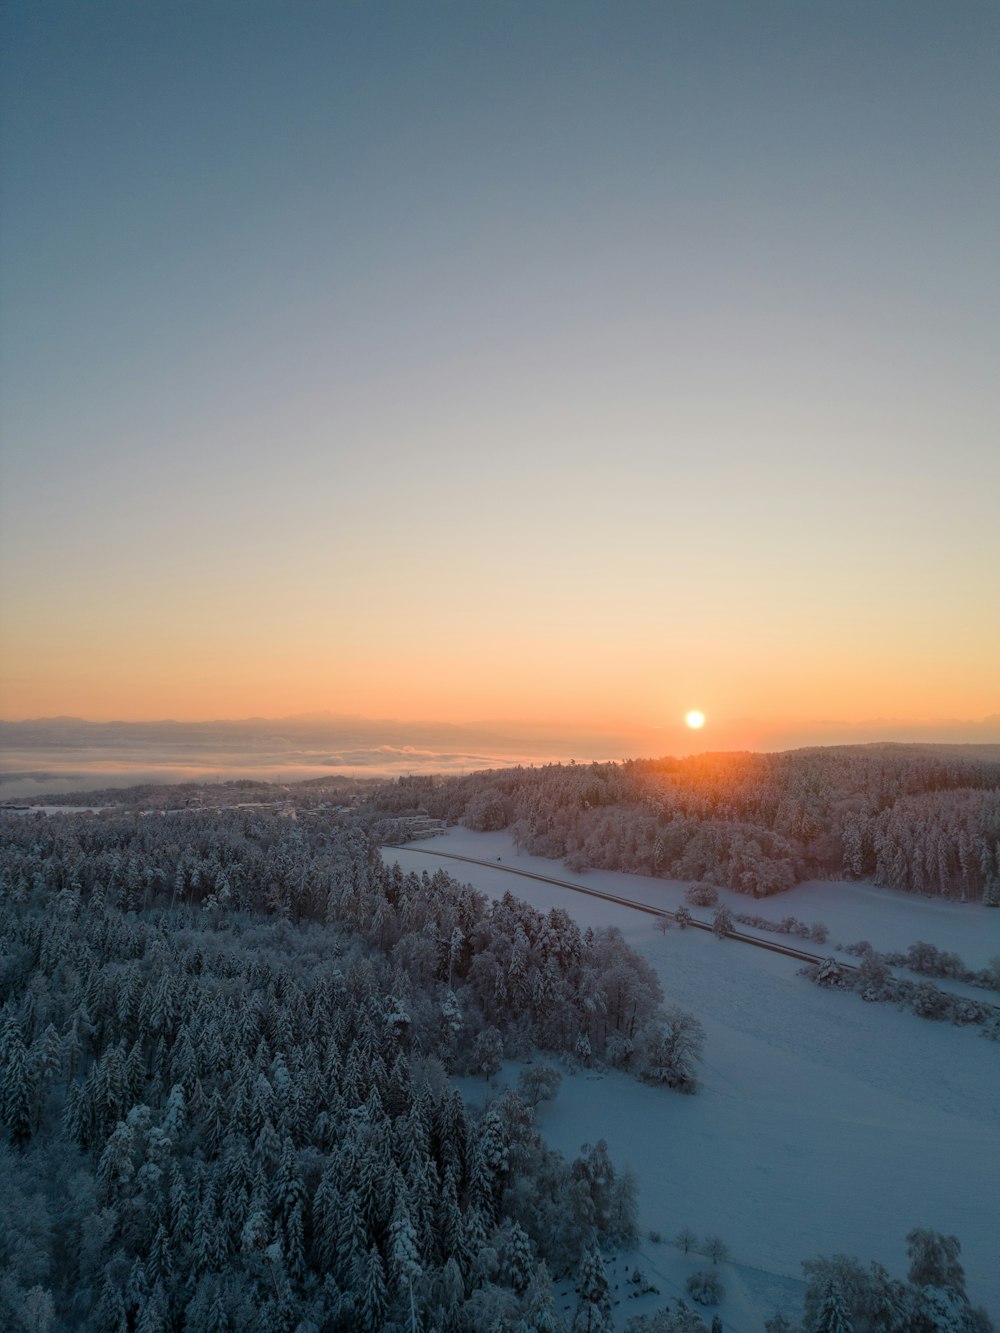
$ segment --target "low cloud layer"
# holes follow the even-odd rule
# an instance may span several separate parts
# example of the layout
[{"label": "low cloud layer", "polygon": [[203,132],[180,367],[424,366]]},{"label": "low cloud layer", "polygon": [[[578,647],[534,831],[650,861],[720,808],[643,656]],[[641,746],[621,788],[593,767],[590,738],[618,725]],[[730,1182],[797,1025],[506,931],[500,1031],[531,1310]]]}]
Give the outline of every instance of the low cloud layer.
[{"label": "low cloud layer", "polygon": [[75,719],[45,719],[20,723],[0,723],[0,796],[9,800],[150,782],[207,781],[249,777],[288,782],[330,774],[364,777],[392,777],[415,772],[459,773],[488,768],[613,757],[625,753],[621,741],[609,746],[607,738],[546,736],[533,748],[519,736],[490,735],[482,729],[384,722],[285,719],[211,723],[90,723]]},{"label": "low cloud layer", "polygon": [[321,716],[200,723],[95,723],[69,718],[0,723],[0,798],[16,799],[149,782],[209,781],[248,777],[287,782],[328,774],[387,778],[415,772],[458,773],[495,767],[689,753],[693,750],[778,749],[885,741],[960,744],[1000,744],[1000,715],[977,722],[910,723],[880,719],[849,727],[821,721],[779,731],[747,720],[709,728],[695,736],[681,728],[618,732],[494,723],[464,726]]}]

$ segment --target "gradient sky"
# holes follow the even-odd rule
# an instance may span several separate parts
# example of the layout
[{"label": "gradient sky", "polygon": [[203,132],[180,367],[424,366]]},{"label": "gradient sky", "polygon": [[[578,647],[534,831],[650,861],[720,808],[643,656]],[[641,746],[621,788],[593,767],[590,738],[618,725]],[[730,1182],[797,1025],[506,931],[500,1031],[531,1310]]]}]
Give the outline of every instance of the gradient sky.
[{"label": "gradient sky", "polygon": [[329,709],[384,717],[509,718],[662,726],[698,706],[713,724],[760,726],[981,718],[1000,713],[999,7],[994,0],[629,3],[305,3],[7,0],[2,40],[2,677],[0,715],[200,718]]}]

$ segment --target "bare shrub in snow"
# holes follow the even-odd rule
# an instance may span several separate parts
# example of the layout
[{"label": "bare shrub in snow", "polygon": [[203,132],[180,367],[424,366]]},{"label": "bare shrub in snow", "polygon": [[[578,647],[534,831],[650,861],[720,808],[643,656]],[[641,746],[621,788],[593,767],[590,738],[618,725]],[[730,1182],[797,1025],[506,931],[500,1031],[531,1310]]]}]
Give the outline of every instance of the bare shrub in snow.
[{"label": "bare shrub in snow", "polygon": [[686,1254],[691,1250],[697,1246],[697,1237],[691,1228],[685,1226],[680,1230],[675,1238],[675,1244]]},{"label": "bare shrub in snow", "polygon": [[729,1249],[720,1236],[707,1236],[701,1251],[705,1256],[711,1258],[714,1264],[725,1260],[729,1257]]}]

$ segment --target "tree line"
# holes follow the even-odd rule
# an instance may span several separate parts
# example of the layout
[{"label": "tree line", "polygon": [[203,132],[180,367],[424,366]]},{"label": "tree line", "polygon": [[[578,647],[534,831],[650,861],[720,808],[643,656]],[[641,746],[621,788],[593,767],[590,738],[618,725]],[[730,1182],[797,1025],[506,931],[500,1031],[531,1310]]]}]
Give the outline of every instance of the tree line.
[{"label": "tree line", "polygon": [[604,868],[676,879],[707,880],[753,897],[769,896],[810,877],[872,878],[878,884],[923,894],[1000,905],[1000,763],[990,757],[919,746],[865,746],[796,751],[779,754],[715,754],[686,758],[496,770],[455,778],[403,778],[374,790],[369,805],[389,837],[395,822],[418,811],[482,831],[509,828],[516,844],[532,854],[563,859],[570,869]]}]

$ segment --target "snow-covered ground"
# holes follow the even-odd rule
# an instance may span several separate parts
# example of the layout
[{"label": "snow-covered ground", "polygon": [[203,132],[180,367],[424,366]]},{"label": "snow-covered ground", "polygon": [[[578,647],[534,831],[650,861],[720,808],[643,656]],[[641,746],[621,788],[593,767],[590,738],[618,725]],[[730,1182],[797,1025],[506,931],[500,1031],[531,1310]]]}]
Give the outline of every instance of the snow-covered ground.
[{"label": "snow-covered ground", "polygon": [[[574,876],[558,863],[518,854],[506,834],[479,834],[459,828],[419,845],[425,850],[385,849],[406,870],[444,870],[494,896],[509,891],[541,908],[564,906],[582,926],[614,925],[657,970],[667,997],[697,1014],[708,1032],[702,1091],[692,1098],[641,1085],[623,1074],[582,1072],[565,1078],[558,1100],[539,1109],[538,1123],[548,1142],[571,1156],[603,1136],[618,1166],[631,1166],[639,1178],[641,1228],[671,1237],[683,1226],[723,1236],[733,1255],[721,1274],[728,1296],[718,1311],[732,1333],[751,1333],[782,1303],[793,1314],[802,1293],[800,1259],[840,1252],[878,1260],[899,1276],[906,1274],[905,1234],[916,1225],[959,1236],[972,1299],[1000,1317],[1000,1266],[997,1262],[997,1201],[1000,1196],[1000,1049],[971,1030],[936,1024],[883,1004],[864,1004],[855,995],[821,990],[797,975],[796,961],[697,931],[660,933],[651,917],[620,906],[503,871],[503,865],[532,870],[667,907],[679,904],[685,886],[607,871]],[[998,950],[999,913],[875,890],[872,886],[815,884],[750,907],[764,915],[824,920],[833,933],[896,949],[922,938],[980,965]],[[691,1263],[669,1246],[644,1243],[639,1263],[664,1293],[675,1293]],[[455,852],[502,863],[496,868],[455,862],[434,852]],[[646,1298],[618,1308],[622,1317],[648,1307]],[[973,952],[978,933],[991,932],[993,942]]]},{"label": "snow-covered ground", "polygon": [[[868,881],[809,881],[775,896],[756,900],[720,887],[718,900],[735,913],[755,914],[776,922],[791,915],[808,924],[823,923],[830,929],[829,943],[854,944],[864,939],[881,952],[903,952],[918,939],[959,955],[969,968],[984,968],[1000,951],[1000,910],[977,903],[959,903],[877,887]],[[616,872],[592,870],[582,873],[569,872],[562,862],[524,854],[515,848],[507,832],[477,833],[457,825],[443,835],[409,845],[495,861],[500,856],[501,864],[600,889],[671,910],[682,904],[689,881],[666,880]],[[823,953],[831,950],[789,937],[779,937],[808,950]],[[693,915],[710,921],[713,909],[691,908]],[[512,887],[518,881],[508,879],[500,892]]]}]

